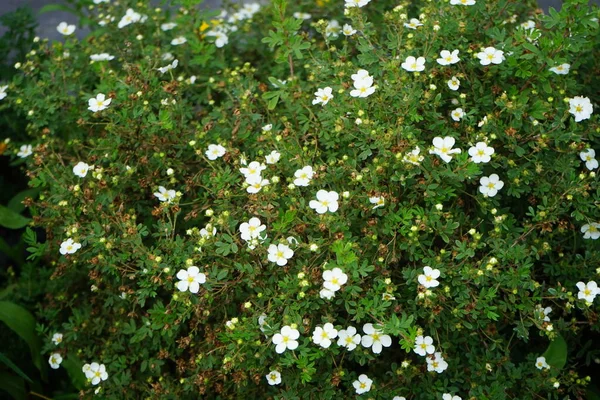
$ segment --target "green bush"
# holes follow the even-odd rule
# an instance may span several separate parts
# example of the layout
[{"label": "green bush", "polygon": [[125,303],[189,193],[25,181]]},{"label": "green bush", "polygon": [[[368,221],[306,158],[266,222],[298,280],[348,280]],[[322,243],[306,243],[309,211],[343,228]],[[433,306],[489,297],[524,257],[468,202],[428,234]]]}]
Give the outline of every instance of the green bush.
[{"label": "green bush", "polygon": [[[20,64],[3,102],[26,116],[34,154],[26,158],[29,184],[42,190],[38,200],[27,200],[36,226],[46,228],[47,240],[41,244],[30,229],[26,235],[32,257],[44,258],[47,293],[38,310],[45,354],[58,369],[65,366],[79,390],[105,398],[261,398],[312,399],[347,398],[418,399],[593,398],[599,391],[587,374],[600,355],[597,293],[598,245],[600,214],[594,149],[599,150],[598,94],[600,46],[598,9],[589,9],[584,0],[566,1],[561,11],[542,16],[531,1],[357,2],[303,1],[292,4],[277,0],[270,6],[247,5],[226,15],[195,9],[191,0],[170,11],[128,1],[96,4],[90,11],[99,24],[83,42],[67,36],[64,43],[41,42]],[[51,340],[55,332],[64,335],[57,345]]]}]

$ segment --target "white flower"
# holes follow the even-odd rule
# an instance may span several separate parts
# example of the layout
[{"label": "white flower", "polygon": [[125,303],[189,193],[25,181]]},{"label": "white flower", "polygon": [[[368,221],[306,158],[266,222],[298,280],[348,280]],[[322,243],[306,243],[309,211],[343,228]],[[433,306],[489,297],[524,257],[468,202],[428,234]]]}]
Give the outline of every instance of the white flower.
[{"label": "white flower", "polygon": [[348,24],[344,24],[342,29],[342,33],[346,36],[351,36],[357,33],[357,30],[352,27],[352,26]]},{"label": "white flower", "polygon": [[91,380],[92,385],[96,385],[102,381],[105,381],[108,377],[105,366],[104,364],[100,364],[93,362],[94,363],[84,365],[83,370],[85,373],[88,380]]},{"label": "white flower", "polygon": [[177,26],[177,24],[173,22],[168,22],[170,23],[164,23],[160,26],[162,31],[167,31],[171,30]]},{"label": "white flower", "polygon": [[446,393],[442,395],[442,400],[462,400],[462,398],[456,395],[453,396],[452,394]]},{"label": "white flower", "polygon": [[448,88],[454,91],[458,90],[460,86],[460,80],[456,77],[452,77],[451,79],[447,81]]},{"label": "white flower", "polygon": [[175,45],[174,46],[183,44],[187,42],[187,40],[185,37],[181,36],[175,38],[171,41],[171,45]]},{"label": "white flower", "polygon": [[373,380],[369,379],[367,375],[363,374],[361,374],[356,381],[353,382],[353,385],[357,394],[362,394],[370,391],[372,384]]},{"label": "white flower", "polygon": [[215,38],[215,44],[217,48],[221,48],[228,44],[228,37],[224,31],[220,30],[211,30],[206,33],[207,36],[211,36]]},{"label": "white flower", "polygon": [[200,285],[206,283],[206,275],[200,272],[198,267],[194,266],[191,266],[186,269],[180,269],[176,276],[180,281],[176,285],[178,289],[183,292],[189,291],[192,293],[198,293]]},{"label": "white flower", "polygon": [[21,158],[25,158],[33,154],[32,145],[28,144],[29,145],[22,145],[17,153],[17,156]]},{"label": "white flower", "polygon": [[210,223],[206,225],[205,228],[202,228],[199,233],[201,238],[207,238],[212,237],[216,235],[217,231],[216,227],[212,226]]},{"label": "white flower", "polygon": [[552,312],[552,308],[550,307],[542,308],[541,304],[540,306],[539,304],[536,309],[536,312],[539,317],[543,319],[543,321],[549,322],[550,320],[549,316],[548,315]]},{"label": "white flower", "polygon": [[368,4],[371,0],[345,0],[345,8],[349,8],[356,7],[360,8]]},{"label": "white flower", "polygon": [[338,340],[337,342],[338,346],[346,347],[348,351],[354,350],[361,341],[361,335],[357,333],[357,329],[351,326],[343,330],[338,331]]},{"label": "white flower", "polygon": [[93,0],[93,3],[96,4],[107,3],[107,4],[111,1],[109,0]]},{"label": "white flower", "polygon": [[176,59],[172,61],[172,63],[166,66],[157,68],[157,70],[163,74],[177,67],[178,65],[178,60]]},{"label": "white flower", "polygon": [[433,269],[429,266],[425,266],[423,270],[424,273],[418,276],[418,280],[419,284],[428,289],[433,287],[437,287],[439,285],[439,281],[436,280],[440,275],[440,271],[437,269]]},{"label": "white flower", "polygon": [[100,93],[98,94],[97,94],[95,98],[90,98],[88,101],[88,106],[89,104],[88,110],[95,112],[101,111],[105,109],[110,105],[112,100],[111,98],[107,98],[104,94]]},{"label": "white flower", "polygon": [[293,14],[294,18],[306,20],[310,19],[312,17],[311,14],[302,12],[294,12]]},{"label": "white flower", "polygon": [[221,157],[226,153],[226,149],[222,146],[217,144],[210,144],[207,149],[205,153],[205,156],[211,161]]},{"label": "white flower", "polygon": [[593,107],[588,97],[575,96],[573,99],[569,99],[569,103],[570,107],[569,111],[575,118],[575,122],[579,122],[586,119],[590,118],[593,112]]},{"label": "white flower", "polygon": [[51,340],[52,340],[53,344],[58,345],[63,341],[63,334],[61,333],[54,333]]},{"label": "white flower", "polygon": [[447,50],[442,50],[440,53],[440,58],[437,59],[438,64],[445,66],[449,65],[454,64],[460,61],[460,60],[459,56],[458,58],[459,50],[454,50],[451,52]]},{"label": "white flower", "polygon": [[435,348],[432,343],[433,343],[433,339],[429,336],[425,337],[421,335],[416,337],[414,351],[417,354],[421,356],[425,356],[428,354],[432,354],[435,352]]},{"label": "white flower", "polygon": [[461,153],[461,149],[452,149],[455,143],[455,139],[451,137],[445,137],[443,138],[439,137],[435,137],[433,140],[434,149],[430,150],[428,153],[438,155],[443,161],[447,163],[452,160],[452,154]]},{"label": "white flower", "polygon": [[6,90],[8,89],[8,85],[0,85],[0,100],[5,99],[7,95]]},{"label": "white flower", "polygon": [[267,381],[271,386],[280,384],[282,380],[281,379],[281,373],[275,370],[271,370],[266,376]]},{"label": "white flower", "polygon": [[296,179],[293,181],[294,185],[299,186],[308,186],[314,175],[314,172],[311,166],[306,166],[301,169],[295,171],[294,175]]},{"label": "white flower", "polygon": [[480,127],[480,128],[486,124],[487,124],[488,120],[487,116],[484,116],[482,120],[478,122],[478,127]]},{"label": "white flower", "polygon": [[126,11],[126,13],[119,22],[118,24],[118,28],[121,29],[126,26],[131,25],[129,24],[140,22],[142,19],[142,15],[136,12],[132,9],[131,8]]},{"label": "white flower", "polygon": [[405,400],[407,399],[403,396],[396,396],[391,400]]},{"label": "white flower", "polygon": [[381,207],[383,207],[385,204],[385,198],[381,196],[377,196],[373,197],[370,197],[369,200],[370,203],[376,205],[372,208],[375,209]]},{"label": "white flower", "polygon": [[246,178],[246,182],[249,186],[246,189],[247,192],[251,194],[255,194],[259,192],[262,188],[270,184],[270,182],[268,179],[264,179],[260,176],[254,176]]},{"label": "white flower", "polygon": [[591,224],[586,224],[581,227],[581,231],[584,235],[583,237],[584,239],[588,239],[597,240],[600,236],[600,223],[589,223]]},{"label": "white flower", "polygon": [[269,124],[265,125],[260,129],[264,132],[270,132],[272,130],[273,126],[273,124]]},{"label": "white flower", "polygon": [[320,88],[314,93],[315,97],[312,102],[313,105],[321,104],[323,106],[325,105],[333,98],[332,89],[331,87],[327,87],[323,88]]},{"label": "white flower", "polygon": [[368,71],[361,69],[351,76],[353,80],[353,85],[355,89],[350,92],[351,97],[358,97],[363,98],[373,94],[376,88],[373,85],[373,78],[370,76]]},{"label": "white flower", "polygon": [[585,162],[586,167],[590,170],[596,169],[599,166],[598,162],[595,157],[595,150],[590,148],[580,153],[580,156],[581,160]]},{"label": "white flower", "polygon": [[261,233],[266,230],[266,226],[261,223],[260,219],[256,217],[252,217],[248,222],[245,222],[240,225],[239,230],[241,234],[241,238],[246,241],[249,241],[256,238],[259,238]]},{"label": "white flower", "polygon": [[334,292],[338,291],[341,287],[343,285],[347,282],[348,277],[340,268],[336,267],[331,270],[327,270],[323,272],[322,276],[324,281],[323,287],[328,290]]},{"label": "white flower", "polygon": [[311,200],[309,203],[309,207],[315,210],[318,214],[323,214],[328,211],[333,212],[337,211],[338,207],[339,207],[338,203],[339,195],[334,191],[327,191],[322,189],[317,192],[316,196],[316,200]]},{"label": "white flower", "polygon": [[405,62],[401,64],[401,67],[407,71],[412,72],[419,72],[424,70],[425,68],[425,59],[424,57],[420,57],[416,58],[412,56],[410,56],[406,58]]},{"label": "white flower", "polygon": [[390,336],[383,333],[380,329],[376,329],[371,323],[368,323],[363,326],[363,330],[365,334],[362,336],[361,343],[362,346],[367,348],[371,347],[373,352],[377,354],[381,353],[383,347],[390,347],[392,342]]},{"label": "white flower", "polygon": [[334,38],[334,39],[338,37],[340,30],[340,26],[338,21],[336,20],[330,20],[326,28],[326,37],[330,37]]},{"label": "white flower", "polygon": [[100,53],[98,54],[94,54],[90,55],[90,59],[93,61],[109,61],[114,59],[115,57],[107,53]]},{"label": "white flower", "polygon": [[[174,57],[172,53],[170,52],[165,52],[165,53],[161,55],[161,60],[166,61],[170,61],[174,59]],[[163,69],[167,67],[162,67]],[[165,71],[166,73],[166,70]]]},{"label": "white flower", "polygon": [[274,150],[272,152],[265,157],[265,162],[268,164],[276,164],[279,160],[281,156],[281,155],[278,151]]},{"label": "white flower", "polygon": [[163,186],[159,186],[158,188],[158,192],[154,192],[153,195],[159,199],[159,201],[164,202],[171,203],[171,201],[175,199],[176,195],[176,194],[175,190],[168,190],[164,187]]},{"label": "white flower", "polygon": [[261,172],[266,169],[266,165],[256,161],[253,161],[245,167],[239,169],[239,170],[245,177],[247,181],[250,178],[260,178],[261,176]]},{"label": "white flower", "polygon": [[447,369],[448,365],[447,363],[442,356],[440,352],[436,352],[433,356],[430,356],[426,358],[427,364],[427,370],[431,372],[434,371],[438,373],[441,373]]},{"label": "white flower", "polygon": [[578,282],[576,285],[579,290],[578,299],[584,299],[587,303],[592,303],[597,295],[600,294],[600,289],[597,285],[595,281],[590,281],[586,284],[583,282]]},{"label": "white flower", "polygon": [[60,254],[64,255],[69,254],[73,254],[78,251],[81,247],[81,244],[77,242],[74,242],[72,238],[70,238],[65,241],[61,243],[60,250]]},{"label": "white flower", "polygon": [[459,5],[468,6],[475,5],[476,1],[474,0],[450,0],[450,5]]},{"label": "white flower", "polygon": [[504,185],[503,181],[500,180],[498,174],[493,174],[488,177],[482,177],[480,180],[480,184],[479,191],[485,196],[490,197],[494,197],[500,189],[502,189]]},{"label": "white flower", "polygon": [[261,314],[258,318],[259,329],[264,333],[265,331],[265,327],[269,327],[270,326],[266,323],[267,315],[265,314]]},{"label": "white flower", "polygon": [[476,54],[476,57],[480,59],[480,64],[486,66],[491,63],[496,64],[500,64],[505,59],[503,51],[495,49],[494,47],[487,47],[482,51]]},{"label": "white flower", "polygon": [[335,297],[335,292],[332,291],[325,288],[322,288],[319,293],[320,298],[329,300],[334,297]]},{"label": "white flower", "polygon": [[485,142],[477,142],[476,145],[469,148],[468,153],[471,157],[471,161],[475,163],[488,163],[491,159],[491,155],[493,155],[495,151],[492,147],[488,146]]},{"label": "white flower", "polygon": [[65,22],[61,22],[57,27],[57,31],[63,35],[68,36],[74,33],[76,26],[74,25],[70,25]]},{"label": "white flower", "polygon": [[460,121],[465,114],[462,108],[457,108],[451,112],[451,118],[455,121]]},{"label": "white flower", "polygon": [[566,63],[562,63],[564,64],[558,65],[549,69],[552,72],[559,75],[565,75],[569,73],[570,68],[570,64]]},{"label": "white flower", "polygon": [[332,342],[332,338],[333,339],[337,338],[338,332],[331,323],[327,323],[322,327],[317,326],[313,332],[312,339],[314,343],[319,345],[324,348],[329,348]]},{"label": "white flower", "polygon": [[416,148],[412,150],[408,153],[404,155],[402,161],[408,163],[415,165],[420,165],[424,158],[425,157],[420,154],[420,147],[417,146]]},{"label": "white flower", "polygon": [[52,369],[58,369],[63,360],[61,355],[58,353],[52,353],[49,359],[49,363]]},{"label": "white flower", "polygon": [[271,262],[277,263],[277,265],[282,266],[286,265],[289,259],[293,258],[294,252],[289,246],[283,244],[279,244],[277,245],[271,244],[268,249],[268,260]]},{"label": "white flower", "polygon": [[414,18],[412,18],[408,23],[404,22],[404,27],[411,29],[417,29],[418,26],[423,26],[423,25],[418,19]]},{"label": "white flower", "polygon": [[281,329],[280,333],[275,334],[272,339],[272,343],[276,345],[276,352],[279,354],[283,353],[286,349],[295,350],[298,346],[299,331],[290,327],[286,325]]},{"label": "white flower", "polygon": [[545,357],[542,356],[537,358],[535,364],[537,368],[541,370],[544,369],[550,369],[550,367],[547,363]]}]

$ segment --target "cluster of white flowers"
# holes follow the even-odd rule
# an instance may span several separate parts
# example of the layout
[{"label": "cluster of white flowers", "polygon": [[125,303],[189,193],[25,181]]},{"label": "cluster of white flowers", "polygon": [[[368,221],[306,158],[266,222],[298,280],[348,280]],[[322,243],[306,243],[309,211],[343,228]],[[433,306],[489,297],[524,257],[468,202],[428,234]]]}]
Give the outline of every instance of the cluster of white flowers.
[{"label": "cluster of white flowers", "polygon": [[348,277],[340,268],[336,267],[331,270],[325,270],[322,275],[323,281],[323,287],[320,292],[320,297],[326,299],[330,299],[334,297],[336,292],[340,290],[341,286],[347,283]]},{"label": "cluster of white flowers", "polygon": [[240,172],[244,175],[245,179],[246,189],[247,192],[253,194],[257,193],[264,187],[270,184],[269,180],[262,177],[262,171],[266,170],[266,165],[257,161],[253,161],[245,167],[240,168]]},{"label": "cluster of white flowers", "polygon": [[353,80],[353,85],[355,89],[350,92],[351,97],[357,97],[364,98],[369,96],[375,92],[377,86],[373,86],[373,77],[369,75],[368,71],[363,69],[359,69],[357,73],[350,75]]},{"label": "cluster of white flowers", "polygon": [[106,372],[106,368],[104,364],[100,364],[96,362],[92,362],[91,364],[85,364],[82,369],[85,374],[87,379],[94,385],[98,385],[102,381],[108,380],[108,373]]}]

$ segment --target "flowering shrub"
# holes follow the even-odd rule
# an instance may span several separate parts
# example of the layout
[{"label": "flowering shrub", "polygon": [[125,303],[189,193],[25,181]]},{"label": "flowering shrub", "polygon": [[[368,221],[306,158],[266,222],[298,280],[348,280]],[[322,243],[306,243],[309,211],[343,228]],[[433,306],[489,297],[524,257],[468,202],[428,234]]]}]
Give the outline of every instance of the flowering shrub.
[{"label": "flowering shrub", "polygon": [[[112,398],[279,398],[484,399],[584,398],[595,390],[585,370],[600,357],[597,293],[600,226],[595,151],[600,149],[598,107],[600,40],[597,9],[590,10],[584,0],[566,1],[561,11],[542,16],[529,1],[457,0],[389,3],[359,0],[286,3],[278,0],[271,5],[248,4],[222,14],[195,10],[192,1],[182,1],[174,14],[133,2],[94,2],[95,28],[83,43],[69,34],[63,43],[42,43],[17,66],[21,73],[6,87],[2,105],[9,104],[28,118],[29,143],[14,143],[13,156],[25,158],[30,185],[43,189],[38,200],[28,199],[35,225],[46,229],[48,241],[39,244],[30,230],[26,235],[33,257],[44,257],[51,275],[39,313],[51,368],[65,367],[84,394]],[[32,145],[32,154],[17,155],[19,145]]]}]

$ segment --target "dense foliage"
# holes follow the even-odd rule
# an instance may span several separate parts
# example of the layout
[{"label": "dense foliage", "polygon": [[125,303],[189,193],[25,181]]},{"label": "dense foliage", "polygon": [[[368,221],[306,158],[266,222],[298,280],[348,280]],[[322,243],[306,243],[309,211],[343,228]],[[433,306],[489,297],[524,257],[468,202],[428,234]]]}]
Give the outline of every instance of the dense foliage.
[{"label": "dense foliage", "polygon": [[94,29],[84,41],[73,39],[74,26],[60,25],[65,43],[37,42],[6,89],[0,107],[9,107],[28,119],[29,143],[10,142],[12,157],[25,159],[29,185],[41,191],[38,197],[26,199],[35,224],[47,233],[43,242],[30,227],[24,234],[32,257],[45,261],[32,272],[46,293],[38,308],[44,353],[53,368],[65,368],[84,397],[115,398],[253,398],[320,399],[361,397],[381,399],[486,399],[593,398],[595,389],[586,371],[600,356],[597,289],[600,225],[595,150],[600,150],[599,85],[600,33],[597,8],[589,9],[584,0],[566,1],[561,11],[542,15],[531,1],[494,0],[406,1],[276,1],[270,5],[249,4],[226,13],[199,11],[192,1],[179,1],[176,8],[153,9],[144,2],[95,0],[90,10]]}]

